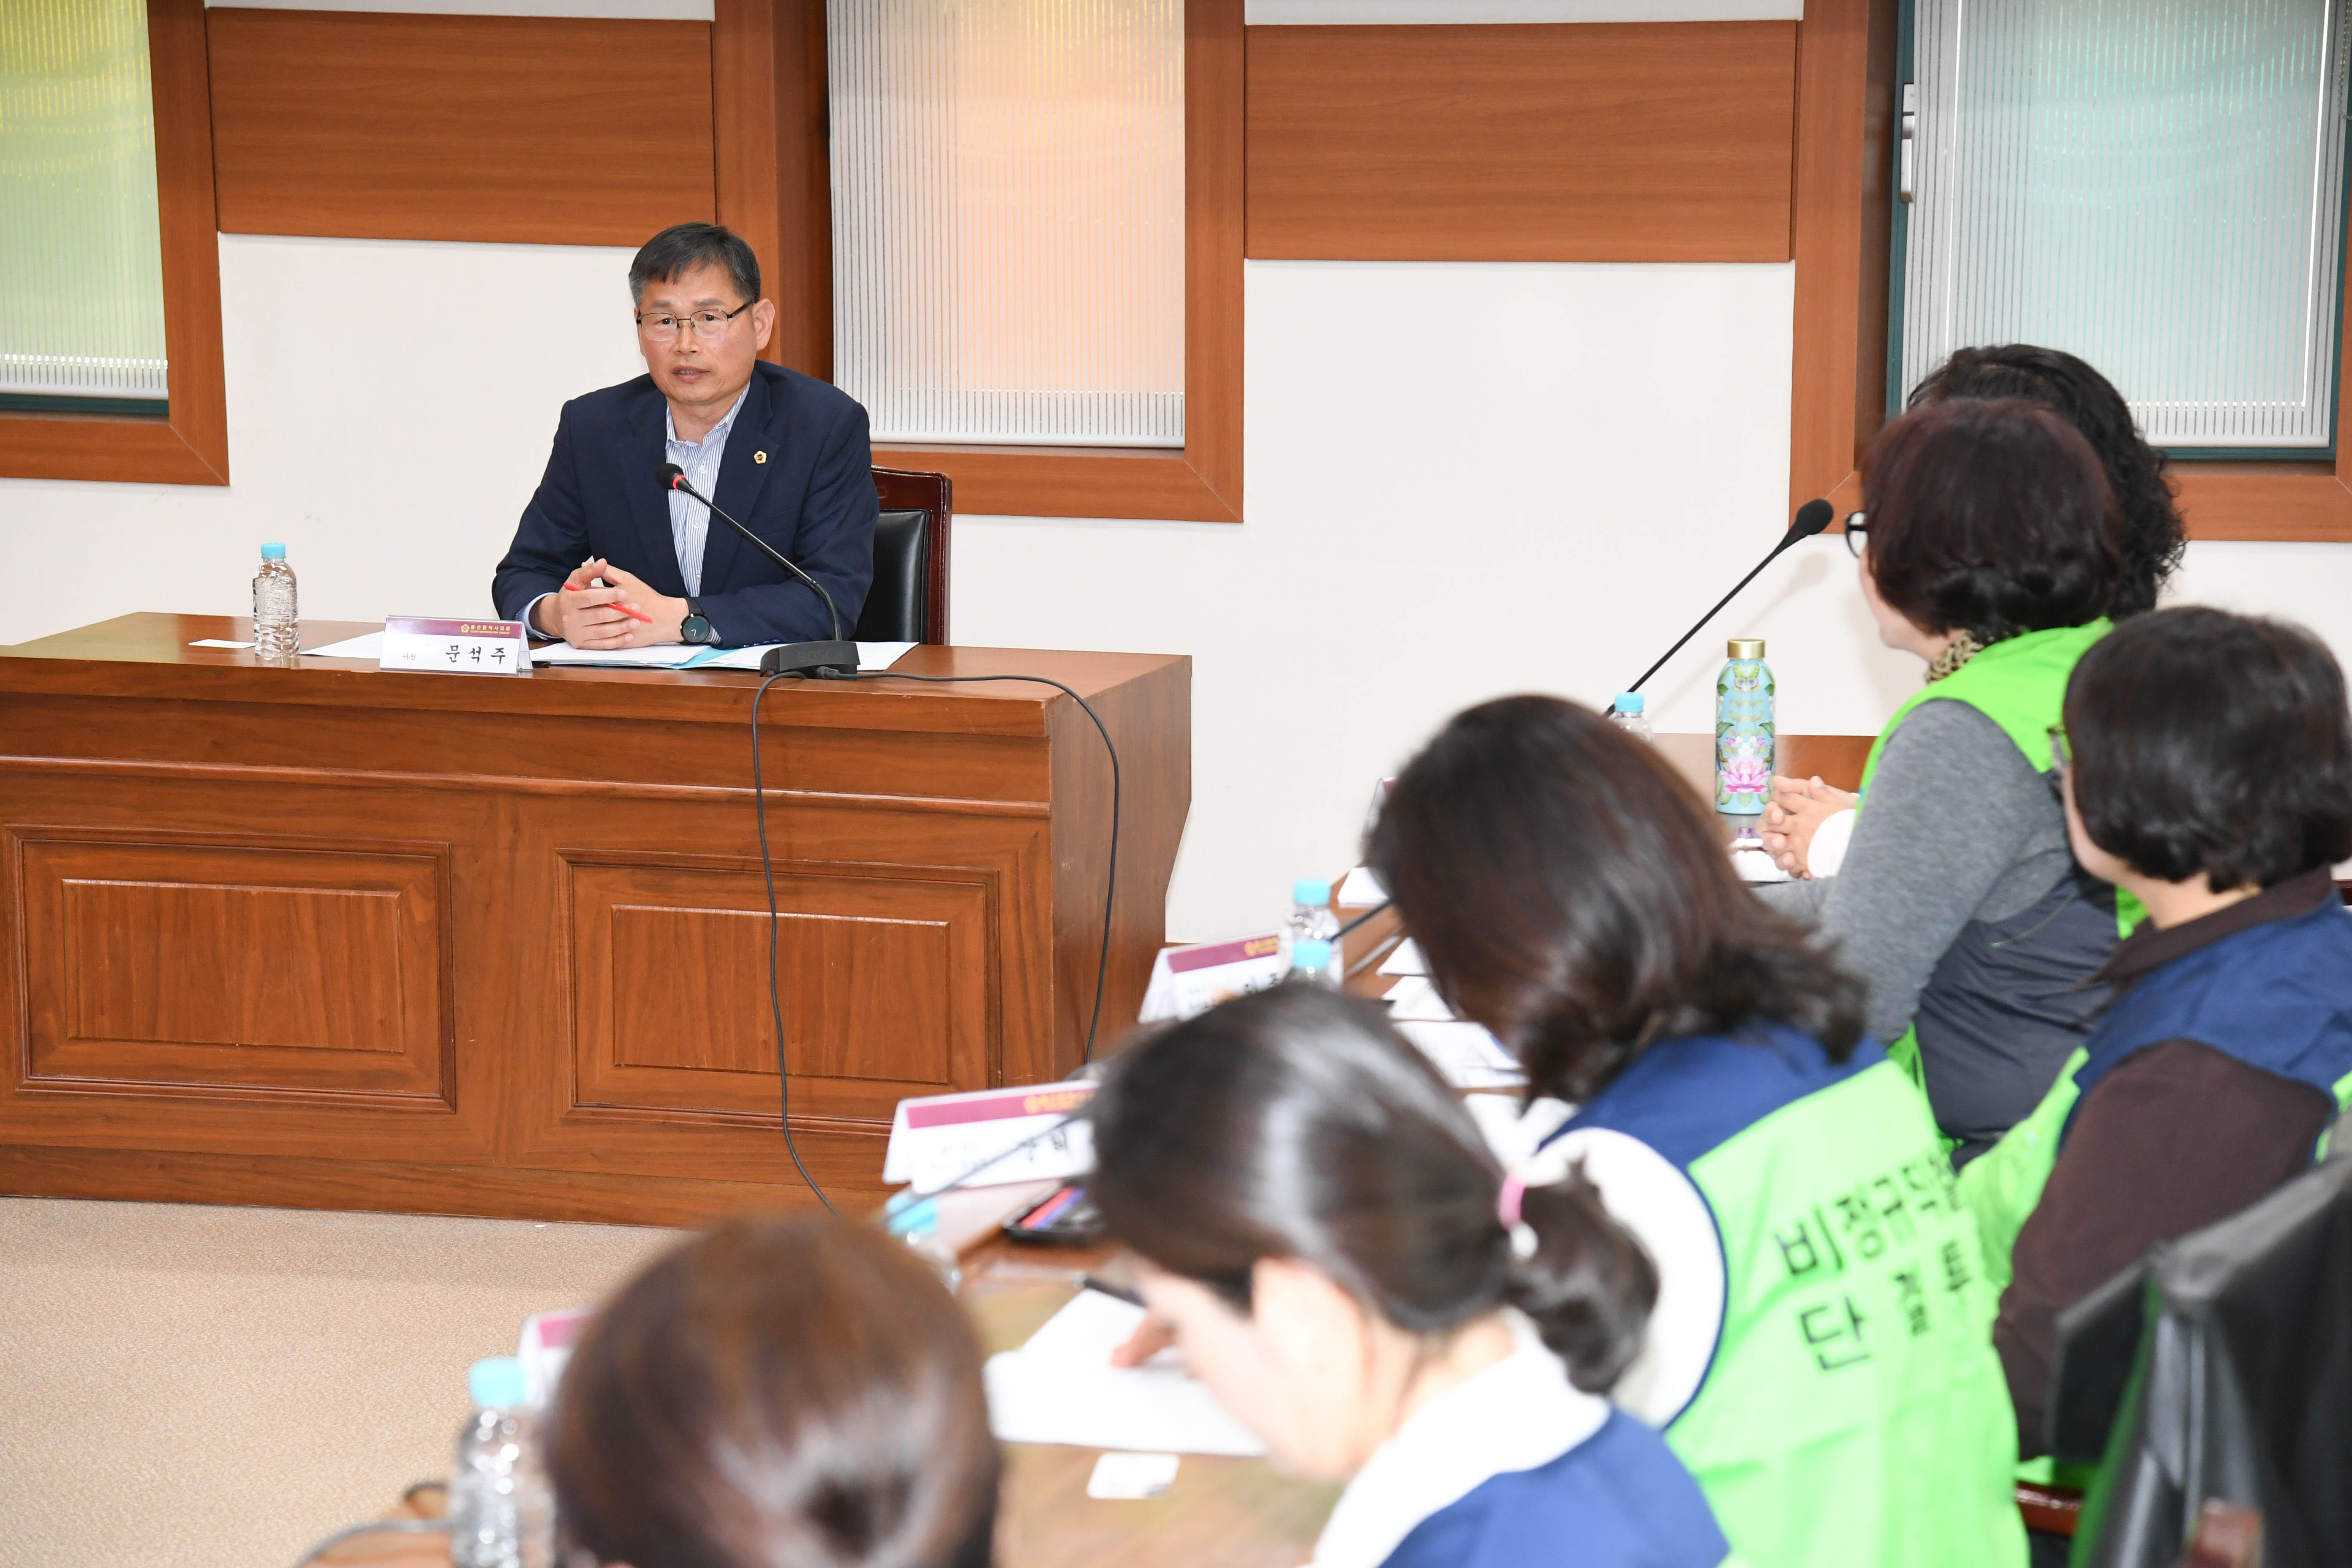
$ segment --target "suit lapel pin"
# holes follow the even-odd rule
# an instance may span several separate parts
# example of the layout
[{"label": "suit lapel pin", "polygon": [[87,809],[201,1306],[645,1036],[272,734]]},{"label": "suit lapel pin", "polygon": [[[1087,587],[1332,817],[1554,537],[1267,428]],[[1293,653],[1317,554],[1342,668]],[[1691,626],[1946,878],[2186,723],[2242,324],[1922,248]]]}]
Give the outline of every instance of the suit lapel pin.
[{"label": "suit lapel pin", "polygon": [[754,463],[763,465],[767,462],[767,453],[763,450],[754,450]]}]

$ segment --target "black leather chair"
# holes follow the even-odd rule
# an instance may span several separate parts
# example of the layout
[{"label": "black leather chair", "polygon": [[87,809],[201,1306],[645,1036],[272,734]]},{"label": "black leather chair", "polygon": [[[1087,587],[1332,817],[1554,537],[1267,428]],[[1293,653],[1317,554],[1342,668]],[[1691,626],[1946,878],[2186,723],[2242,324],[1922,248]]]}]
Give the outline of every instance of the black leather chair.
[{"label": "black leather chair", "polygon": [[2329,1157],[2314,1170],[2230,1219],[2152,1250],[2148,1258],[2061,1316],[2049,1437],[2061,1458],[2102,1459],[2100,1478],[2085,1502],[2074,1563],[2094,1568],[2170,1568],[2196,1537],[2203,1507],[2215,1500],[2260,1513],[2264,1568],[2328,1568],[2352,1562],[2352,1115],[2330,1133]]},{"label": "black leather chair", "polygon": [[878,468],[872,470],[882,511],[876,528],[873,580],[854,632],[856,640],[944,644],[949,633],[948,576],[951,512],[951,483],[945,474]]}]

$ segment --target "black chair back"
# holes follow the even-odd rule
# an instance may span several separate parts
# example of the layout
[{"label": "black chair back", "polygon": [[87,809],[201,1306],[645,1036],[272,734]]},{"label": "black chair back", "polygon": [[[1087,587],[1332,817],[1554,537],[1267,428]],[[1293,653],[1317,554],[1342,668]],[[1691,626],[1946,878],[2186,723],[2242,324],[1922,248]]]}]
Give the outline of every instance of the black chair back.
[{"label": "black chair back", "polygon": [[945,475],[877,468],[874,475],[882,509],[876,529],[873,579],[853,635],[859,641],[945,643],[948,636],[947,575],[949,535],[951,517],[950,482]]},{"label": "black chair back", "polygon": [[[2155,1250],[2144,1266],[2143,1327],[2096,1482],[2086,1500],[2074,1562],[2090,1568],[2170,1568],[2192,1542],[2204,1504],[2214,1500],[2260,1511],[2264,1568],[2314,1568],[2352,1563],[2352,1158],[2339,1124],[2325,1163],[2237,1215]],[[2068,1381],[2095,1404],[2112,1397],[2113,1375],[2092,1370],[2115,1357],[2120,1292],[2105,1288],[2075,1325],[2061,1318],[2062,1367],[2070,1327],[2084,1339],[2073,1380],[2061,1369],[2053,1404],[2066,1404]],[[2062,1449],[2079,1447],[2084,1433],[2059,1415],[2052,1422]]]}]

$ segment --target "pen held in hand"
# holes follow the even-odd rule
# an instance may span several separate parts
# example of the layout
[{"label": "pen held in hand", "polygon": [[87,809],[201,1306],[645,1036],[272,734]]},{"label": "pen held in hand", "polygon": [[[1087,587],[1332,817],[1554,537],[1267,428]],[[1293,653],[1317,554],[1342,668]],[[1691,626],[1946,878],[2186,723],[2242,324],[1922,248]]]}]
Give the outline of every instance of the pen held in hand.
[{"label": "pen held in hand", "polygon": [[[611,607],[617,609],[629,617],[640,622],[650,624],[652,620],[651,616],[625,603],[615,601]],[[582,591],[573,584],[567,584],[563,585],[565,591]]]}]

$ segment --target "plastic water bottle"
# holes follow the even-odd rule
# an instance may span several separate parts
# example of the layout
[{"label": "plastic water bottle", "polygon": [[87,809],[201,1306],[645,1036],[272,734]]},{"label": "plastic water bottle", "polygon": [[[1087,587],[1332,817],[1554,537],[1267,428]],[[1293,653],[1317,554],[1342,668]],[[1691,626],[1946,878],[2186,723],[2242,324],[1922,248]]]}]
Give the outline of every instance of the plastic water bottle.
[{"label": "plastic water bottle", "polygon": [[1297,941],[1291,948],[1291,963],[1287,977],[1290,982],[1310,984],[1334,989],[1339,988],[1342,983],[1339,972],[1339,954],[1333,943],[1321,938],[1309,938]]},{"label": "plastic water bottle", "polygon": [[471,1366],[468,1384],[477,1411],[458,1434],[449,1489],[450,1557],[454,1568],[551,1568],[553,1508],[542,1465],[536,1419],[525,1406],[526,1384],[522,1364],[512,1356],[480,1360]]},{"label": "plastic water bottle", "polygon": [[940,1216],[936,1197],[919,1197],[911,1186],[894,1195],[886,1205],[886,1228],[928,1265],[951,1294],[959,1289],[962,1279],[959,1256],[938,1233]]},{"label": "plastic water bottle", "polygon": [[1327,945],[1323,963],[1329,971],[1328,984],[1336,987],[1342,982],[1341,960],[1339,948],[1339,921],[1329,907],[1332,890],[1327,879],[1302,877],[1294,882],[1292,889],[1293,907],[1283,933],[1282,949],[1286,958],[1285,970],[1294,972],[1299,968],[1297,948],[1303,942],[1318,941]]},{"label": "plastic water bottle", "polygon": [[1609,721],[1614,726],[1645,742],[1654,742],[1654,731],[1644,714],[1645,700],[1639,692],[1619,693],[1614,699]]},{"label": "plastic water bottle", "polygon": [[1765,658],[1765,641],[1760,638],[1733,638],[1727,643],[1727,660],[1718,675],[1716,724],[1717,756],[1716,810],[1723,815],[1760,816],[1767,805],[1776,759],[1775,681]]},{"label": "plastic water bottle", "polygon": [[284,543],[268,542],[261,545],[262,566],[252,583],[255,653],[259,658],[289,658],[299,652],[299,631],[297,585],[294,573],[287,562]]}]

